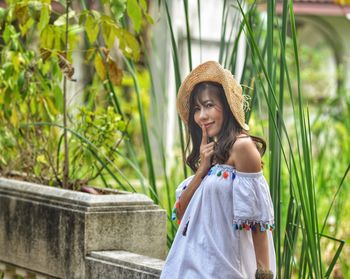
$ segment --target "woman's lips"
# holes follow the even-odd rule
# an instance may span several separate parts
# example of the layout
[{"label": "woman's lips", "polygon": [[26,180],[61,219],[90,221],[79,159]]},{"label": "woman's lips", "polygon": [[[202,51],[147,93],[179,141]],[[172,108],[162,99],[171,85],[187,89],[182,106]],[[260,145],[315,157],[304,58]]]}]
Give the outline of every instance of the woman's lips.
[{"label": "woman's lips", "polygon": [[214,122],[206,124],[204,124],[205,128],[207,128],[211,126]]}]

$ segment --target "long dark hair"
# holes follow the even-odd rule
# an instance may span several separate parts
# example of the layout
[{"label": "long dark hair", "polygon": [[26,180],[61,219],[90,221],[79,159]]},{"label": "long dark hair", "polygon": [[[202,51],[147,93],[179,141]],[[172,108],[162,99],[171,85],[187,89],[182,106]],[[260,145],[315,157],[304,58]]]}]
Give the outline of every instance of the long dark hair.
[{"label": "long dark hair", "polygon": [[262,157],[266,149],[266,143],[262,138],[249,135],[237,122],[231,111],[224,92],[222,85],[214,82],[203,82],[196,85],[190,95],[189,105],[190,103],[188,125],[189,136],[187,139],[186,154],[190,148],[190,143],[192,143],[192,149],[186,160],[186,162],[194,172],[199,168],[200,148],[202,137],[202,128],[194,121],[194,109],[197,97],[199,93],[205,90],[209,90],[212,93],[218,96],[223,107],[223,112],[224,116],[223,125],[218,137],[213,157],[213,160],[217,163],[222,164],[226,163],[230,155],[230,151],[237,138],[237,136],[243,133],[250,136],[255,143]]}]

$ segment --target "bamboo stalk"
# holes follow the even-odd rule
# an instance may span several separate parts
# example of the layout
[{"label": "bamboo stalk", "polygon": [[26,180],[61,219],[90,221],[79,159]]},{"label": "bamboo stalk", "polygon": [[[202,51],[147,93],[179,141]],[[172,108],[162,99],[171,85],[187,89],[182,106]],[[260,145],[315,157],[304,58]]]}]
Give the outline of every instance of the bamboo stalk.
[{"label": "bamboo stalk", "polygon": [[[69,156],[68,137],[66,127],[67,129],[67,80],[66,75],[64,75],[63,84],[63,125],[64,129],[63,134],[64,132],[64,156],[63,177],[63,188],[67,188],[66,189],[70,188],[69,183]],[[65,53],[67,57],[68,51],[68,34],[69,18],[68,13],[69,15],[69,9],[71,2],[70,0],[66,0],[66,18],[65,39]]]}]

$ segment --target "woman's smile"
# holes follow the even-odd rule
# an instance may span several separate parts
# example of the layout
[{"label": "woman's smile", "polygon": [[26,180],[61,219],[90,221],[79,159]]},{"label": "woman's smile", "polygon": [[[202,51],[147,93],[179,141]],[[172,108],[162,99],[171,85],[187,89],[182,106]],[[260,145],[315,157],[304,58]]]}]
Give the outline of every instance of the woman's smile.
[{"label": "woman's smile", "polygon": [[212,123],[205,123],[204,125],[206,129],[207,127],[207,129],[212,126],[215,122],[210,122]]},{"label": "woman's smile", "polygon": [[207,131],[209,137],[213,137],[218,136],[221,131],[222,126],[224,118],[223,113],[223,107],[219,98],[216,94],[207,89],[199,93],[196,102],[194,109],[194,119],[198,126],[202,127],[204,125]]}]

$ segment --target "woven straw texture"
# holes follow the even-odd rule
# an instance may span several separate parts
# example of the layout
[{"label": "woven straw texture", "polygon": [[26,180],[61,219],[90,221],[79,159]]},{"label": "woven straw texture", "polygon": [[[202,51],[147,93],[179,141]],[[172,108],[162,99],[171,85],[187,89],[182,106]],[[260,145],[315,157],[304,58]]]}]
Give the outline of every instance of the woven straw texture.
[{"label": "woven straw texture", "polygon": [[226,70],[218,63],[214,61],[208,61],[202,64],[201,64],[191,71],[182,83],[179,90],[176,104],[179,115],[186,125],[188,124],[189,112],[189,98],[192,91],[196,84],[206,81],[215,82],[222,85],[230,108],[236,120],[243,129],[247,130],[250,128],[245,123],[245,119],[243,107],[244,99],[242,95],[242,89],[238,82],[234,78],[230,71]]}]

